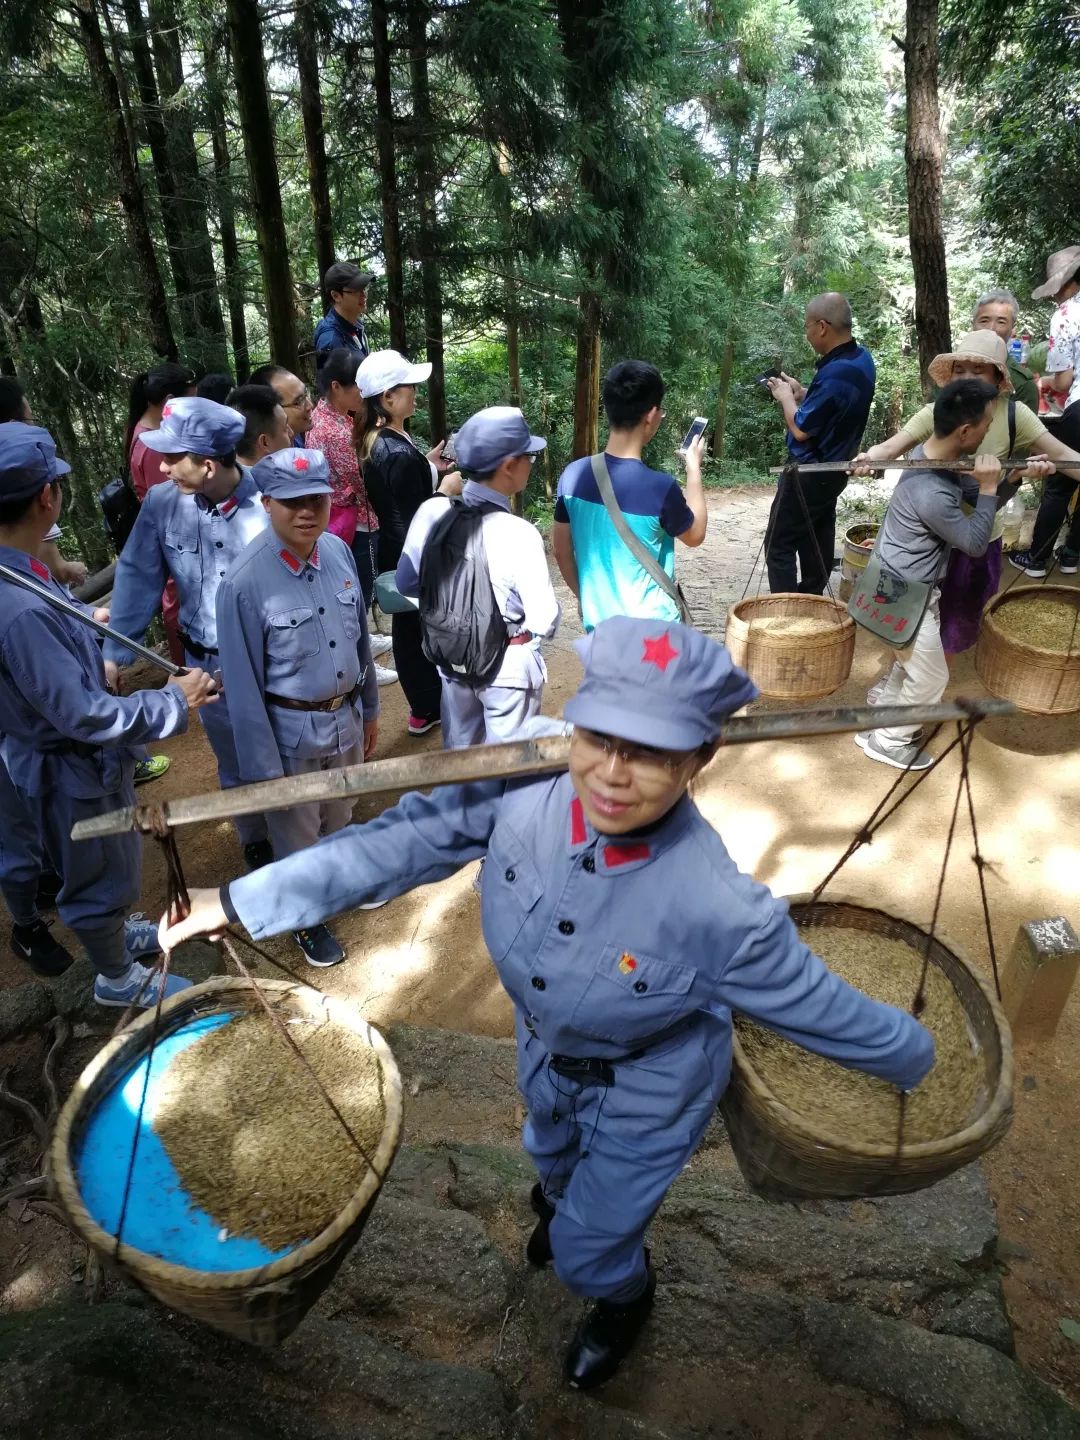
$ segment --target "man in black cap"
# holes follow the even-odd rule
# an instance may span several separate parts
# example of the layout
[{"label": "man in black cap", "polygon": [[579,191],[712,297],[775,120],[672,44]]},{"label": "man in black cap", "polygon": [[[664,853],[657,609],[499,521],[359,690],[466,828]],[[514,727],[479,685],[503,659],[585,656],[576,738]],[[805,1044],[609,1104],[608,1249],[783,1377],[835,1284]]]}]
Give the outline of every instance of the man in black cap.
[{"label": "man in black cap", "polygon": [[336,262],[324,274],[322,282],[324,294],[329,297],[331,305],[314,331],[313,342],[317,366],[321,356],[333,349],[342,347],[356,352],[357,364],[369,354],[369,347],[362,318],[367,308],[367,288],[373,278],[373,274],[360,270],[353,262]]}]

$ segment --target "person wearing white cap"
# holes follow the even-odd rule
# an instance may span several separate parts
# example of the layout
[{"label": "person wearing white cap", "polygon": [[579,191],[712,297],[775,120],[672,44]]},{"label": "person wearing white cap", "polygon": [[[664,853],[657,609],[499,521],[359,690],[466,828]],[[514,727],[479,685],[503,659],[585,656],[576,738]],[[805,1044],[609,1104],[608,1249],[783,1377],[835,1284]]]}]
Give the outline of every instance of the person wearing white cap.
[{"label": "person wearing white cap", "polygon": [[[378,518],[377,572],[395,571],[410,523],[420,506],[432,496],[444,468],[441,439],[425,457],[404,427],[416,409],[416,386],[425,383],[432,372],[430,363],[412,364],[395,350],[381,350],[366,356],[355,375],[361,401],[354,416],[354,439],[368,495]],[[392,635],[395,666],[409,706],[408,734],[422,736],[440,723],[441,685],[438,671],[424,654],[419,613],[411,611],[392,615]]]},{"label": "person wearing white cap", "polygon": [[[555,634],[561,612],[551,583],[542,538],[534,525],[510,512],[510,497],[525,490],[536,455],[546,447],[546,439],[532,435],[520,409],[501,406],[482,410],[465,422],[455,437],[456,458],[465,479],[461,499],[440,495],[424,502],[412,520],[396,570],[397,588],[405,595],[421,597],[420,615],[427,655],[441,654],[443,747],[456,748],[514,739],[526,722],[539,714],[547,674],[539,643]],[[485,610],[498,637],[488,666],[497,667],[489,680],[465,672],[474,629]],[[449,567],[455,564],[461,546],[471,544],[487,577],[478,576],[479,605],[455,586]],[[445,593],[451,603],[438,606],[442,623],[434,623],[425,601],[436,593]],[[461,526],[476,530],[475,541],[461,533]],[[455,611],[454,599],[466,602]],[[493,596],[494,607],[482,602]]]},{"label": "person wearing white cap", "polygon": [[[1080,245],[1071,246],[1048,257],[1046,282],[1033,291],[1032,299],[1054,298],[1058,305],[1050,324],[1048,353],[1042,386],[1064,409],[1056,428],[1058,442],[1080,452]],[[1048,478],[1036,522],[1030,550],[1012,561],[1034,578],[1045,575],[1053,559],[1053,548],[1080,480],[1080,472],[1073,471]],[[1074,506],[1072,520],[1058,556],[1058,566],[1063,574],[1074,574],[1080,567],[1080,503]]]}]

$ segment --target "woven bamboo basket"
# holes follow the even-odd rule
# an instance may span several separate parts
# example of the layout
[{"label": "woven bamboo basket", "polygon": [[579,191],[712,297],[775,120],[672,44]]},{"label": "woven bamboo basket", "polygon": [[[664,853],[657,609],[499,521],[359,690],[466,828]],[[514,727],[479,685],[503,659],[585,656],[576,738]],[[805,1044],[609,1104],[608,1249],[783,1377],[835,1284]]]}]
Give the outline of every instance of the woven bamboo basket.
[{"label": "woven bamboo basket", "polygon": [[[930,949],[930,962],[943,970],[963,1004],[984,1070],[972,1114],[963,1129],[945,1138],[905,1145],[898,1154],[897,1144],[863,1144],[842,1140],[780,1101],[749,1061],[734,1033],[732,1078],[721,1105],[731,1143],[744,1178],[761,1193],[782,1197],[856,1198],[908,1192],[932,1185],[987,1151],[1006,1134],[1012,1119],[1013,1052],[1010,1033],[1001,1009],[984,980],[947,944],[935,937]],[[791,901],[791,917],[800,927],[818,925],[851,927],[921,947],[926,933],[913,922],[845,900],[826,902],[797,897]]]},{"label": "woven bamboo basket", "polygon": [[[402,1100],[400,1077],[391,1051],[382,1036],[345,1003],[291,982],[261,980],[258,987],[280,1015],[334,1022],[360,1034],[377,1053],[381,1066],[385,1115],[382,1135],[369,1168],[349,1203],[320,1234],[283,1257],[257,1268],[212,1272],[167,1262],[123,1242],[117,1250],[114,1236],[103,1230],[90,1214],[80,1192],[76,1168],[80,1142],[94,1109],[149,1051],[153,1012],[142,1015],[104,1048],[81,1075],[60,1114],[49,1152],[49,1172],[53,1187],[75,1231],[111,1263],[167,1306],[244,1341],[265,1346],[276,1344],[291,1333],[329,1283],[362,1232],[396,1152],[401,1134]],[[182,992],[162,1006],[159,1042],[200,1016],[245,1012],[261,1008],[249,981],[218,977]]]},{"label": "woven bamboo basket", "polygon": [[[778,594],[741,600],[729,609],[724,641],[735,662],[748,672],[765,699],[810,700],[830,695],[845,683],[850,673],[855,644],[856,626],[845,610],[829,597],[797,594]],[[800,636],[772,635],[754,622],[774,618],[819,618],[829,622],[819,633]]]},{"label": "woven bamboo basket", "polygon": [[1080,710],[1080,654],[1066,654],[1030,645],[1006,634],[997,622],[997,616],[1004,607],[1031,597],[1058,600],[1080,607],[1080,593],[1075,588],[1062,585],[1032,585],[1012,588],[994,598],[984,610],[975,657],[977,674],[993,695],[1012,701],[1023,711],[1040,715],[1072,714]]}]

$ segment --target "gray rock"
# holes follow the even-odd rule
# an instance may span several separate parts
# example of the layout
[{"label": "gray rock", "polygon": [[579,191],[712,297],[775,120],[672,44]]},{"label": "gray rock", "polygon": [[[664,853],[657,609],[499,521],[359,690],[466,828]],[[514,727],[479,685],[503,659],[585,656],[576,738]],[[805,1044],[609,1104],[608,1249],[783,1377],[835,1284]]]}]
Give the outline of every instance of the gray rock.
[{"label": "gray rock", "polygon": [[824,1378],[895,1400],[911,1417],[930,1424],[953,1427],[968,1440],[1080,1440],[1080,1414],[1064,1403],[1055,1393],[996,1350],[971,1340],[947,1335],[935,1335],[908,1323],[878,1317],[859,1307],[811,1302],[805,1308],[808,1343],[816,1366]]},{"label": "gray rock", "polygon": [[49,1021],[54,1012],[53,998],[48,987],[38,981],[29,981],[0,992],[0,1042],[30,1033]]},{"label": "gray rock", "polygon": [[499,1326],[508,1298],[508,1272],[479,1219],[454,1209],[437,1209],[418,1201],[385,1196],[380,1199],[358,1245],[350,1253],[321,1304],[322,1312],[340,1316],[346,1313],[405,1333],[420,1325],[466,1336],[486,1326]]},{"label": "gray rock", "polygon": [[583,1396],[564,1392],[543,1401],[530,1401],[520,1407],[511,1418],[508,1440],[550,1440],[554,1437],[588,1436],[590,1440],[689,1440],[687,1432],[666,1427],[659,1428],[647,1420]]},{"label": "gray rock", "polygon": [[1015,1353],[1014,1336],[1005,1306],[1000,1284],[994,1283],[975,1288],[965,1296],[951,1297],[933,1320],[930,1327],[934,1332],[964,1337],[979,1341],[1013,1357]]},{"label": "gray rock", "polygon": [[[84,1020],[96,1028],[95,1022],[106,1023],[109,1014],[92,999],[95,973],[89,959],[82,954],[63,975],[50,983],[53,1000],[57,1013],[73,1020]],[[119,1017],[116,1013],[112,1023]]]},{"label": "gray rock", "polygon": [[346,1324],[311,1315],[282,1349],[266,1355],[267,1369],[297,1378],[310,1390],[312,1410],[316,1415],[324,1408],[340,1419],[345,1440],[443,1440],[499,1440],[506,1434],[507,1410],[498,1382],[488,1373],[459,1366],[415,1359]]}]

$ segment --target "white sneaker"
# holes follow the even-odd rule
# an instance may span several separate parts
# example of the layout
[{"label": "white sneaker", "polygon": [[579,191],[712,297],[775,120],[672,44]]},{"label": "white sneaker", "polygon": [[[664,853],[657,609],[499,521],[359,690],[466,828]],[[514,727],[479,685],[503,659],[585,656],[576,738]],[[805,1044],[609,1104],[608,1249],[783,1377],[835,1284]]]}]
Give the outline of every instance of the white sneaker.
[{"label": "white sneaker", "polygon": [[392,649],[392,638],[375,632],[369,635],[372,656],[374,659]]},{"label": "white sneaker", "polygon": [[374,664],[374,669],[378,686],[382,686],[397,683],[399,678],[397,671],[391,668]]}]

